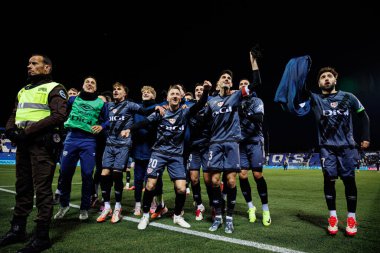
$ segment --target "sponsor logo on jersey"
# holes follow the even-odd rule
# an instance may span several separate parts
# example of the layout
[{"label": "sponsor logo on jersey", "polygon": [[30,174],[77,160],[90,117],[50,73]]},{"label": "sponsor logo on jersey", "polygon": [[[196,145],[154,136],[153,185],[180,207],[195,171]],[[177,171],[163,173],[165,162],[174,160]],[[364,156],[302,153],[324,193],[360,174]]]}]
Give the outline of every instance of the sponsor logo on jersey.
[{"label": "sponsor logo on jersey", "polygon": [[85,111],[93,111],[96,109],[90,105],[86,104],[80,104],[81,109]]},{"label": "sponsor logo on jersey", "polygon": [[330,116],[343,115],[347,116],[349,115],[349,111],[348,109],[344,110],[345,109],[338,109],[336,110],[323,110],[323,116]]},{"label": "sponsor logo on jersey", "polygon": [[124,121],[125,120],[125,116],[124,115],[122,116],[109,116],[110,121],[118,121],[119,120]]},{"label": "sponsor logo on jersey", "polygon": [[181,126],[164,126],[165,130],[172,131],[183,131],[184,129],[184,125],[179,125]]},{"label": "sponsor logo on jersey", "polygon": [[94,124],[91,119],[89,120],[86,119],[79,116],[73,115],[71,115],[70,118],[71,120],[76,121],[82,122],[87,124],[91,126],[94,125]]},{"label": "sponsor logo on jersey", "polygon": [[330,102],[330,106],[333,108],[336,108],[338,106],[338,102],[333,102],[331,104]]},{"label": "sponsor logo on jersey", "polygon": [[212,113],[213,117],[214,117],[220,114],[223,114],[232,112],[232,107],[230,106],[226,107],[221,107],[219,110]]},{"label": "sponsor logo on jersey", "polygon": [[174,124],[176,120],[175,118],[171,118],[167,120],[172,124]]}]

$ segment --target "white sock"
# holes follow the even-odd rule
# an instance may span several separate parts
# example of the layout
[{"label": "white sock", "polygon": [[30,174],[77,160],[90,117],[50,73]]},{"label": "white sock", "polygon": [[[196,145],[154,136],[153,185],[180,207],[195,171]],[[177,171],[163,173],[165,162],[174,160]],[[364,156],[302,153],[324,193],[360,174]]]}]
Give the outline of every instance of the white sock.
[{"label": "white sock", "polygon": [[111,202],[104,202],[104,208],[106,209],[110,209],[111,208],[110,203]]},{"label": "white sock", "polygon": [[141,202],[136,202],[135,204],[135,208],[141,208]]},{"label": "white sock", "polygon": [[115,210],[116,208],[119,209],[121,208],[121,203],[120,202],[116,202],[115,205]]},{"label": "white sock", "polygon": [[143,216],[148,218],[149,219],[150,218],[149,213],[150,212],[146,213],[143,213]]},{"label": "white sock", "polygon": [[348,213],[347,217],[350,218],[348,217],[353,217],[356,221],[356,213],[348,212]]},{"label": "white sock", "polygon": [[262,210],[265,211],[269,211],[269,207],[268,204],[263,204],[262,206]]},{"label": "white sock", "polygon": [[332,216],[337,217],[337,215],[336,210],[329,210],[329,212],[330,218]]},{"label": "white sock", "polygon": [[252,201],[251,201],[246,204],[248,204],[248,208],[253,208],[254,206]]}]

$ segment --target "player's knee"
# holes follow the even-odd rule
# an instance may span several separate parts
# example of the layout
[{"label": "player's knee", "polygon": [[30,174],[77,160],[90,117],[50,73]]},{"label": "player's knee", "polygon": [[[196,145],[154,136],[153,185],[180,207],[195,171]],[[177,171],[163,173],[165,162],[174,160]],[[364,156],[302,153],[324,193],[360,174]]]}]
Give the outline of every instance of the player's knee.
[{"label": "player's knee", "polygon": [[262,173],[260,172],[254,172],[253,174],[255,182],[256,181],[263,180],[264,178]]},{"label": "player's knee", "polygon": [[176,188],[176,193],[179,194],[186,194],[186,187],[178,187],[180,188]]},{"label": "player's knee", "polygon": [[239,174],[239,179],[247,179],[248,177],[248,171],[249,170],[245,169],[242,168]]},{"label": "player's knee", "polygon": [[107,176],[110,175],[110,170],[108,169],[102,169],[101,175],[103,176]]},{"label": "player's knee", "polygon": [[155,182],[148,180],[145,187],[147,190],[151,191],[155,190],[156,186],[156,182]]},{"label": "player's knee", "polygon": [[236,187],[236,180],[232,179],[229,179],[227,183],[229,189],[230,188],[231,189]]}]

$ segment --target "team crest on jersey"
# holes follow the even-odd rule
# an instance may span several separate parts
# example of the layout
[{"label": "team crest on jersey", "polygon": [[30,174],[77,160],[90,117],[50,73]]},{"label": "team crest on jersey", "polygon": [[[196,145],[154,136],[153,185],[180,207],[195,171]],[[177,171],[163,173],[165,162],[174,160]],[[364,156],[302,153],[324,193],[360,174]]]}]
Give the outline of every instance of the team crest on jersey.
[{"label": "team crest on jersey", "polygon": [[117,111],[116,107],[115,109],[112,110],[113,113],[116,113]]},{"label": "team crest on jersey", "polygon": [[336,108],[338,106],[338,102],[333,102],[331,104],[330,102],[330,106],[333,108]]},{"label": "team crest on jersey", "polygon": [[223,101],[219,102],[216,104],[220,107],[222,107],[224,103]]},{"label": "team crest on jersey", "polygon": [[153,171],[153,169],[149,167],[147,169],[147,174],[151,174]]},{"label": "team crest on jersey", "polygon": [[168,121],[172,124],[174,124],[176,120],[175,118],[170,118]]}]

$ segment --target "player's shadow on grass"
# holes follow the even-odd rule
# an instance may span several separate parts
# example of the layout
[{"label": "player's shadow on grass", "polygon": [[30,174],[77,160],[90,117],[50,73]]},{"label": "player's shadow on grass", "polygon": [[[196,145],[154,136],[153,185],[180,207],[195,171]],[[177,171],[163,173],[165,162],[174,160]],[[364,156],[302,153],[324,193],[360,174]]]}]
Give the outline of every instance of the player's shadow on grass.
[{"label": "player's shadow on grass", "polygon": [[321,229],[325,230],[327,227],[327,218],[323,216],[310,214],[309,213],[299,212],[296,215],[297,218],[303,221],[305,221]]},{"label": "player's shadow on grass", "polygon": [[85,225],[89,223],[96,223],[96,220],[93,218],[98,216],[98,212],[95,210],[89,210],[89,217],[88,219],[83,221],[79,220],[79,209],[71,207],[67,214],[66,214],[64,218],[56,220],[52,219],[51,230],[51,240],[53,244],[57,242],[63,241],[65,237],[70,236],[70,232],[75,230],[79,227]]}]

